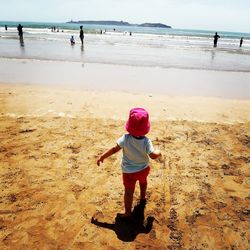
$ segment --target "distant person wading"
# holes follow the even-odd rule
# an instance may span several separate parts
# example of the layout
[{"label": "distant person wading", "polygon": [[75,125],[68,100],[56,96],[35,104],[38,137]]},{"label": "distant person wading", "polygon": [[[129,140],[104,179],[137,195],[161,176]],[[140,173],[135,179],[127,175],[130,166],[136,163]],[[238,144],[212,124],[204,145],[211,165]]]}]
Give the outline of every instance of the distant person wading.
[{"label": "distant person wading", "polygon": [[217,33],[217,31],[214,36],[214,47],[217,47],[218,38],[220,38],[220,37]]},{"label": "distant person wading", "polygon": [[23,30],[22,29],[23,27],[20,23],[17,28],[18,32],[18,34],[21,40],[23,37]]},{"label": "distant person wading", "polygon": [[80,26],[80,33],[79,38],[80,36],[81,44],[83,45],[84,36],[83,27],[84,26]]},{"label": "distant person wading", "polygon": [[70,42],[72,46],[76,44],[75,43],[74,36],[71,36],[70,41]]},{"label": "distant person wading", "polygon": [[241,37],[240,42],[240,47],[242,47],[243,41],[243,37]]},{"label": "distant person wading", "polygon": [[23,47],[24,47],[23,33],[23,29],[22,31],[23,27],[20,23],[17,27],[19,37],[20,41],[20,46]]}]

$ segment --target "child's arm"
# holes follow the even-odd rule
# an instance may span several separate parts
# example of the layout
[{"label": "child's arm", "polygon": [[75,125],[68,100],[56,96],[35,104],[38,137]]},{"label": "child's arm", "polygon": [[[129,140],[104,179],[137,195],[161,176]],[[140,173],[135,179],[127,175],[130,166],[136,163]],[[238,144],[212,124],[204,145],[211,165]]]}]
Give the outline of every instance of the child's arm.
[{"label": "child's arm", "polygon": [[99,166],[101,162],[102,164],[104,160],[105,159],[114,154],[118,152],[121,148],[117,143],[117,145],[113,147],[107,151],[102,155],[100,157],[97,161],[97,165]]},{"label": "child's arm", "polygon": [[156,159],[160,157],[161,155],[161,154],[160,150],[156,149],[158,150],[153,150],[155,151],[149,154],[149,155],[151,159]]}]

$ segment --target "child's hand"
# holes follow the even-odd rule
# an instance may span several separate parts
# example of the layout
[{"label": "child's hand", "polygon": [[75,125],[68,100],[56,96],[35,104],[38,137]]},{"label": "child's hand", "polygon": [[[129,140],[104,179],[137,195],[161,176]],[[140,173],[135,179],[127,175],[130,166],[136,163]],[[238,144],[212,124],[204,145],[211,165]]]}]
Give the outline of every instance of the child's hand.
[{"label": "child's hand", "polygon": [[155,160],[160,163],[164,163],[165,160],[164,159],[163,155],[161,153],[160,156]]},{"label": "child's hand", "polygon": [[99,166],[101,162],[102,164],[104,160],[105,159],[114,154],[118,152],[121,148],[118,144],[117,145],[113,147],[103,154],[97,161],[97,165]]},{"label": "child's hand", "polygon": [[160,157],[161,157],[161,153],[160,150],[156,149],[158,150],[156,150],[150,154],[149,155],[151,159],[156,159]]},{"label": "child's hand", "polygon": [[97,161],[97,164],[99,167],[101,162],[102,164],[104,160],[101,156]]},{"label": "child's hand", "polygon": [[160,150],[158,149],[157,148],[154,152],[157,156],[157,158],[161,158],[162,155]]}]

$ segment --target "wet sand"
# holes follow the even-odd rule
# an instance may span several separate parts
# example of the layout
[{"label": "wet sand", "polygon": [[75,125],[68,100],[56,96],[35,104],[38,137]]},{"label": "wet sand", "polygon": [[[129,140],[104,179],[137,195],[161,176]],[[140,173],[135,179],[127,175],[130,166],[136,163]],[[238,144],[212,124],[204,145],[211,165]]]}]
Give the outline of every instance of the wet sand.
[{"label": "wet sand", "polygon": [[65,88],[70,88],[99,91],[100,90],[111,91],[109,90],[136,93],[141,93],[162,94],[170,96],[185,96],[189,97],[198,96],[214,97],[234,99],[250,99],[249,82],[250,84],[250,72],[201,70],[184,68],[164,68],[153,66],[150,67],[126,65],[126,60],[123,65],[103,63],[91,63],[79,62],[57,61],[26,59],[0,59],[0,82],[4,83],[25,84],[34,84],[44,86],[61,86]]},{"label": "wet sand", "polygon": [[[0,249],[197,249],[248,249],[250,211],[249,210],[250,120],[250,100],[237,100],[195,97],[169,97],[162,95],[141,94],[118,92],[70,90],[28,85],[15,85],[1,84],[0,89],[0,179]],[[123,211],[123,186],[121,181],[120,154],[113,156],[98,168],[96,164],[97,157],[105,150],[113,145],[118,137],[124,133],[124,125],[129,109],[135,106],[142,106],[150,110],[152,128],[149,135],[155,146],[162,150],[163,158],[161,162],[152,161],[148,185],[148,200],[144,213],[145,225],[148,217],[154,218],[151,230],[146,234],[135,232],[128,225],[115,222],[116,214]],[[91,224],[92,215],[100,222],[112,224],[112,230]],[[137,185],[134,204],[138,203],[139,193]],[[130,236],[131,231],[136,234]]]}]

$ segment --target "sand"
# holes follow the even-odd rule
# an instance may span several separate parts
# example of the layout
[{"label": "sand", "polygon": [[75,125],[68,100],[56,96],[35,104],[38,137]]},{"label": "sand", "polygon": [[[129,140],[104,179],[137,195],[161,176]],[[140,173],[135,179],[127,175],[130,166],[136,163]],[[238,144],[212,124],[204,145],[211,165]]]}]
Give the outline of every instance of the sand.
[{"label": "sand", "polygon": [[[250,218],[249,205],[250,124],[250,101],[197,97],[170,97],[162,95],[103,91],[90,91],[21,85],[0,84],[0,91],[0,237],[0,249],[247,249],[249,245],[249,222]],[[152,123],[150,136],[156,148],[161,148],[163,155],[162,161],[151,161],[151,174],[148,179],[148,199],[144,212],[145,225],[149,217],[153,224],[148,233],[140,233],[128,223],[117,223],[116,214],[123,211],[123,187],[121,179],[120,160],[121,154],[114,155],[98,167],[96,163],[97,158],[102,152],[115,144],[117,138],[124,133],[124,125],[129,109],[135,106],[143,106],[149,110]],[[92,216],[100,222],[110,223],[110,230],[91,223]],[[134,200],[134,206],[139,202],[139,192],[137,185]]]}]

